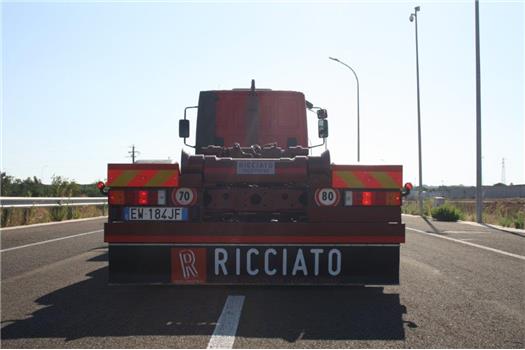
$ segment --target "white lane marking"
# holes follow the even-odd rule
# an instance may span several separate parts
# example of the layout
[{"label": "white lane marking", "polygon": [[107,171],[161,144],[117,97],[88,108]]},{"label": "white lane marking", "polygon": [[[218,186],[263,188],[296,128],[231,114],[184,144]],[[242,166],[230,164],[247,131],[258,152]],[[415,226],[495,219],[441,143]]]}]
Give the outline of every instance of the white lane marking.
[{"label": "white lane marking", "polygon": [[473,243],[458,239],[456,239],[449,237],[439,235],[408,227],[406,229],[416,232],[434,237],[448,240],[467,245],[485,250],[490,251],[504,255],[512,257],[523,260],[525,260],[525,256],[520,255],[511,253],[501,250]]},{"label": "white lane marking", "polygon": [[241,295],[229,295],[226,301],[216,326],[207,346],[208,349],[232,349],[234,343],[240,317],[245,297]]},{"label": "white lane marking", "polygon": [[442,233],[460,234],[477,234],[484,233],[486,232],[480,231],[467,231],[449,230],[444,230],[446,231],[442,231]]},{"label": "white lane marking", "polygon": [[10,227],[5,227],[0,229],[0,231],[16,230],[19,229],[30,228],[44,226],[60,224],[73,223],[87,221],[105,218],[107,218],[107,216],[100,216],[96,217],[86,218],[60,221],[35,224],[27,225],[22,225]]},{"label": "white lane marking", "polygon": [[49,243],[67,239],[83,236],[101,232],[103,232],[103,230],[95,230],[97,231],[92,231],[73,235],[57,238],[38,242],[19,246],[4,249],[0,250],[0,253],[4,253],[4,252],[16,250],[20,249]]}]

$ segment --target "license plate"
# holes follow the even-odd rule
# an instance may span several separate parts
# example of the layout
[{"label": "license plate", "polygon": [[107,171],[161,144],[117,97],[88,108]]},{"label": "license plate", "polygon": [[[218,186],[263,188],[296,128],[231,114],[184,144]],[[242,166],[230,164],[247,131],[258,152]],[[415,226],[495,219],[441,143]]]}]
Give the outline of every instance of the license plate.
[{"label": "license plate", "polygon": [[188,221],[188,209],[179,207],[124,207],[124,219],[127,221],[133,221],[137,220],[146,221]]}]

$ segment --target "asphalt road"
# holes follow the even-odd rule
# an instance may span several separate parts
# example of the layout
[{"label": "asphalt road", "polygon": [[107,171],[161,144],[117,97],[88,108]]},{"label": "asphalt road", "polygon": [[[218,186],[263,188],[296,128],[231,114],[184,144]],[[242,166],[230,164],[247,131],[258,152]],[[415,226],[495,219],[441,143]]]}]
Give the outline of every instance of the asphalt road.
[{"label": "asphalt road", "polygon": [[401,285],[384,287],[281,287],[107,286],[107,250],[102,238],[102,219],[8,230],[1,232],[1,347],[6,348],[90,348],[94,347],[119,348],[205,348],[210,343],[228,296],[245,296],[233,344],[234,348],[354,348],[359,347],[390,348],[458,348],[525,348],[525,236],[476,225],[426,222],[419,218],[404,216],[407,227],[407,243],[402,246],[401,261]]}]

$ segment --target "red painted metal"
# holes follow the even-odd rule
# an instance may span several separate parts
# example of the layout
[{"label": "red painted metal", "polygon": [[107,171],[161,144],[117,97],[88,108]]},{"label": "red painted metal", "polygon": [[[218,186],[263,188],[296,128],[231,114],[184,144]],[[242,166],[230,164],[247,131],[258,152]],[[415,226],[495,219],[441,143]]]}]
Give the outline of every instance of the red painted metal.
[{"label": "red painted metal", "polygon": [[[305,102],[304,93],[289,91],[256,91],[255,97],[258,101],[258,138],[255,143],[262,145],[275,142],[282,148],[287,148],[289,138],[294,137],[299,145],[308,146],[306,137],[307,133]],[[247,126],[246,117],[251,91],[217,91],[216,114],[216,128],[215,135],[224,139],[224,146],[230,147],[239,142],[242,146],[252,146],[247,139]]]},{"label": "red painted metal", "polygon": [[160,235],[148,233],[142,234],[107,235],[105,241],[108,243],[142,243],[147,244],[162,243],[185,244],[193,244],[197,243],[208,244],[232,244],[236,243],[241,244],[340,244],[397,244],[406,242],[404,236],[371,236],[367,235],[353,236],[261,236],[241,236],[227,235],[217,236],[201,235],[197,236],[193,235],[181,235],[177,236],[167,235]]},{"label": "red painted metal", "polygon": [[152,235],[171,236],[221,236],[225,235],[238,236],[280,236],[284,237],[303,236],[339,236],[343,237],[352,236],[404,236],[404,224],[398,223],[320,223],[243,223],[211,222],[207,223],[187,222],[166,223],[150,222],[123,222],[119,223],[105,223],[105,230],[106,236],[123,235],[141,235],[149,231]]}]

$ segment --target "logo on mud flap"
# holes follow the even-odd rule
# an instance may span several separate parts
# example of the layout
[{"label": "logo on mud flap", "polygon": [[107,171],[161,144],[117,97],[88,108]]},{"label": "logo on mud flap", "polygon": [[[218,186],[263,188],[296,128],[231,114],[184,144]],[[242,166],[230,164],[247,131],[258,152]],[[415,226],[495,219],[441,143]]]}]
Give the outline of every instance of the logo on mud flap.
[{"label": "logo on mud flap", "polygon": [[179,256],[182,270],[182,274],[185,280],[186,279],[198,277],[198,272],[195,267],[195,261],[196,261],[194,252],[190,250],[184,250],[179,252]]},{"label": "logo on mud flap", "polygon": [[206,248],[172,248],[171,260],[172,270],[171,272],[172,282],[183,283],[201,283],[206,281]]}]

